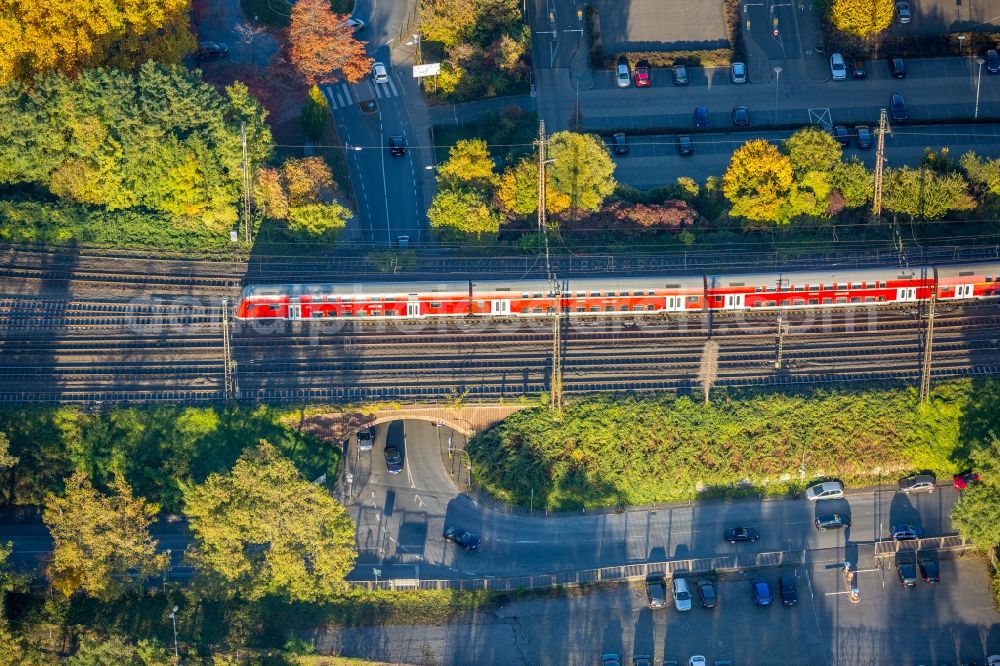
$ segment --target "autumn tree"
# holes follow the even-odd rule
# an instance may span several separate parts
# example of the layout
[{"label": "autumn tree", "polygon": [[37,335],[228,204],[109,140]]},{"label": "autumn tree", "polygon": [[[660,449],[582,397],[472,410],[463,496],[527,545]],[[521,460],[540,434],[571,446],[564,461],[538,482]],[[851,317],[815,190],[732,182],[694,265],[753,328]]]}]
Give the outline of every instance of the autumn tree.
[{"label": "autumn tree", "polygon": [[140,582],[163,571],[168,564],[167,554],[156,554],[156,541],[150,536],[149,527],[159,509],[156,505],[134,497],[131,488],[121,475],[115,473],[110,495],[105,495],[94,488],[85,471],[76,471],[66,481],[65,492],[61,495],[50,494],[46,499],[43,517],[54,541],[52,558],[46,572],[54,588],[67,596],[81,590],[90,596],[105,599],[115,598],[129,588],[133,578]]},{"label": "autumn tree", "polygon": [[347,81],[356,83],[369,73],[374,60],[367,55],[364,43],[354,38],[353,28],[344,22],[350,17],[344,14],[336,14],[331,11],[329,0],[299,0],[292,5],[289,30],[290,56],[292,62],[309,84],[317,84],[336,80],[336,72],[340,72]]},{"label": "autumn tree", "polygon": [[915,219],[930,220],[939,219],[950,211],[974,209],[975,202],[968,192],[968,184],[961,173],[941,174],[926,168],[916,168],[905,167],[885,170],[882,205],[886,210],[907,215]]},{"label": "autumn tree", "polygon": [[190,0],[46,0],[35,2],[5,2],[0,13],[0,86],[16,80],[27,81],[52,72],[75,76],[86,68],[103,67],[131,70],[138,64],[151,60],[167,64],[179,64],[183,56],[194,51],[196,44],[189,30],[188,11]]},{"label": "autumn tree", "polygon": [[188,556],[208,586],[226,594],[237,594],[251,600],[273,595],[292,601],[319,601],[328,599],[344,589],[344,577],[355,566],[354,525],[342,506],[329,495],[325,488],[304,479],[292,463],[267,441],[261,441],[259,445],[245,451],[228,474],[212,473],[203,484],[184,486],[185,509],[195,541]]},{"label": "autumn tree", "polygon": [[732,204],[731,215],[757,221],[787,222],[794,212],[791,199],[796,192],[791,161],[788,156],[781,154],[775,146],[763,139],[749,141],[734,152],[723,179],[723,193]]},{"label": "autumn tree", "polygon": [[[496,195],[500,205],[506,214],[512,217],[520,217],[533,214],[537,211],[538,199],[538,174],[537,157],[529,157],[521,160],[511,167],[505,170],[501,176]],[[569,196],[555,189],[551,171],[546,168],[546,211],[551,214],[565,211],[569,206]]]},{"label": "autumn tree", "polygon": [[829,173],[841,161],[842,149],[839,143],[827,132],[817,127],[810,126],[799,130],[792,134],[784,143],[784,149],[791,161],[793,172],[796,177],[800,178],[810,171]]},{"label": "autumn tree", "polygon": [[464,139],[459,141],[449,150],[449,158],[437,168],[437,179],[440,187],[449,188],[464,187],[476,189],[485,192],[490,192],[498,185],[498,178],[495,172],[495,165],[484,140],[480,139]]},{"label": "autumn tree", "polygon": [[328,102],[318,86],[313,85],[308,94],[302,113],[302,123],[307,136],[314,141],[320,141],[323,137],[330,121],[331,116]]},{"label": "autumn tree", "polygon": [[447,188],[437,192],[427,213],[430,225],[435,228],[455,230],[472,234],[494,234],[498,232],[501,220],[499,214],[492,209],[490,202],[482,193],[471,189]]},{"label": "autumn tree", "polygon": [[616,185],[613,175],[615,164],[611,159],[603,142],[595,135],[564,131],[553,134],[549,140],[547,157],[555,161],[545,168],[551,175],[554,189],[569,197],[568,207],[572,212],[574,217],[579,210],[592,211],[599,210],[605,199],[613,193]]},{"label": "autumn tree", "polygon": [[465,38],[470,31],[476,26],[479,15],[479,3],[475,0],[423,0],[420,5],[421,29],[425,40],[440,42],[447,47],[452,47]]},{"label": "autumn tree", "polygon": [[844,208],[857,208],[866,206],[873,196],[874,188],[874,176],[855,155],[849,161],[840,163],[835,166],[831,174],[831,183],[843,198]]},{"label": "autumn tree", "polygon": [[870,38],[880,33],[889,27],[894,16],[895,6],[893,0],[833,0],[830,11],[830,20],[837,29],[851,35],[862,38]]},{"label": "autumn tree", "polygon": [[995,195],[1000,195],[1000,159],[983,158],[970,151],[962,156],[959,163],[970,181],[982,191]]}]

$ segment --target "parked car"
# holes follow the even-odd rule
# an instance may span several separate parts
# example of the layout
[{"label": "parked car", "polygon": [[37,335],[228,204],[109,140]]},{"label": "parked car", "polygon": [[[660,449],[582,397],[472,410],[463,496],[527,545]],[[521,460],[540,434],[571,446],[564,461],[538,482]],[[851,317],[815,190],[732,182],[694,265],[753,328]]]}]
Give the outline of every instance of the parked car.
[{"label": "parked car", "polygon": [[750,125],[749,116],[749,109],[745,106],[738,106],[733,109],[732,112],[733,125],[737,127],[747,127]]},{"label": "parked car", "polygon": [[707,666],[707,662],[705,657],[700,655],[694,655],[689,658],[689,666]]},{"label": "parked car", "polygon": [[986,67],[988,72],[995,74],[1000,72],[1000,56],[996,49],[988,49],[985,54]]},{"label": "parked car", "polygon": [[374,434],[371,428],[366,428],[357,432],[357,446],[359,451],[371,451],[374,445]]},{"label": "parked car", "polygon": [[830,529],[838,529],[845,528],[850,526],[850,520],[848,517],[838,513],[819,515],[815,517],[815,525],[818,531],[826,531]]},{"label": "parked car", "polygon": [[781,575],[778,580],[779,592],[784,606],[792,606],[796,605],[798,599],[794,579],[791,575]]},{"label": "parked car", "polygon": [[675,85],[688,85],[689,81],[685,65],[673,65],[673,80]]},{"label": "parked car", "polygon": [[955,489],[962,490],[966,489],[970,485],[980,482],[980,474],[971,470],[967,470],[953,476],[953,485]]},{"label": "parked car", "polygon": [[401,472],[403,468],[403,458],[399,449],[394,446],[387,446],[384,451],[384,455],[387,467],[387,471],[391,474],[397,474]]},{"label": "parked car", "polygon": [[[827,481],[809,487],[806,491],[806,499],[810,501],[816,501],[826,499],[839,499],[844,497],[844,492],[843,485],[837,481]],[[846,128],[843,128],[846,136]]]},{"label": "parked car", "polygon": [[907,524],[900,524],[892,526],[891,530],[891,535],[892,539],[898,541],[920,539],[923,535],[922,529],[916,526]]},{"label": "parked car", "polygon": [[662,608],[666,606],[666,583],[665,574],[656,572],[646,575],[646,592],[649,608],[654,609]]},{"label": "parked car", "polygon": [[921,577],[926,583],[936,583],[940,582],[939,565],[938,561],[930,558],[922,558],[918,560],[918,565]]},{"label": "parked car", "polygon": [[637,65],[634,72],[635,83],[636,87],[651,87],[651,82],[650,69],[648,65],[645,61],[640,61]]},{"label": "parked car", "polygon": [[702,129],[706,129],[710,127],[710,119],[707,107],[703,106],[699,106],[695,108],[694,117],[694,124],[696,128]]},{"label": "parked car", "polygon": [[629,151],[626,134],[623,132],[617,132],[612,135],[612,142],[613,150],[616,155],[626,155]]},{"label": "parked car", "polygon": [[467,551],[474,551],[479,549],[482,541],[482,537],[463,529],[453,526],[446,526],[443,532],[443,537],[447,540],[452,541],[461,546]]},{"label": "parked car", "polygon": [[652,666],[652,658],[648,655],[634,655],[632,661],[632,666]]},{"label": "parked car", "polygon": [[870,149],[872,146],[872,134],[870,128],[866,125],[858,125],[855,129],[857,140],[857,147],[860,149]]},{"label": "parked car", "polygon": [[755,542],[759,540],[759,533],[757,529],[752,527],[735,527],[724,530],[724,539],[730,543],[741,542]]},{"label": "parked car", "polygon": [[847,76],[847,70],[845,60],[842,54],[838,53],[833,53],[830,57],[830,68],[833,81],[839,81],[846,80]]},{"label": "parked car", "polygon": [[860,58],[854,58],[851,62],[851,74],[853,79],[865,79],[867,74],[864,60]]},{"label": "parked car", "polygon": [[769,585],[766,580],[757,580],[752,583],[753,591],[753,597],[755,605],[760,606],[768,606],[773,602]]},{"label": "parked car", "polygon": [[628,88],[631,84],[631,80],[629,66],[627,60],[624,58],[620,58],[616,68],[616,85],[620,88]]},{"label": "parked car", "polygon": [[936,488],[936,479],[934,475],[928,474],[918,474],[905,477],[899,481],[899,491],[906,495],[925,492],[928,493],[933,493]]},{"label": "parked car", "polygon": [[198,43],[197,58],[200,60],[224,57],[228,55],[229,48],[226,44],[216,42],[204,41]]},{"label": "parked car", "polygon": [[406,145],[405,138],[400,135],[390,136],[389,143],[390,152],[392,156],[404,156],[406,153]]},{"label": "parked car", "polygon": [[906,75],[904,62],[902,58],[896,58],[889,59],[889,64],[891,75],[896,78],[905,78]]},{"label": "parked car", "polygon": [[734,84],[743,84],[747,82],[747,68],[744,62],[733,62],[731,65],[731,79]]},{"label": "parked car", "polygon": [[388,83],[389,79],[385,65],[381,62],[375,62],[372,66],[372,75],[375,83],[382,84]]},{"label": "parked car", "polygon": [[987,666],[1000,666],[1000,655],[992,655],[987,658]]},{"label": "parked car", "polygon": [[910,23],[912,19],[911,10],[909,2],[897,2],[896,5],[897,14],[899,22],[903,24]]},{"label": "parked car", "polygon": [[689,587],[686,579],[674,577],[672,581],[674,605],[677,611],[688,611],[692,609],[692,599]]},{"label": "parked car", "polygon": [[850,134],[848,128],[845,126],[833,126],[833,136],[842,146],[849,147],[851,143]]},{"label": "parked car", "polygon": [[906,103],[902,95],[897,93],[892,95],[890,99],[890,110],[891,116],[894,121],[904,121],[908,119],[908,111]]},{"label": "parked car", "polygon": [[601,658],[602,666],[620,666],[620,659],[618,653],[604,653]]},{"label": "parked car", "polygon": [[701,601],[703,607],[708,608],[715,608],[717,605],[717,593],[713,582],[706,580],[699,580],[697,584]]},{"label": "parked car", "polygon": [[914,563],[907,561],[901,562],[897,560],[896,567],[897,573],[902,587],[907,588],[914,588],[917,582],[916,573],[916,567]]},{"label": "parked car", "polygon": [[354,17],[350,17],[344,21],[344,26],[350,28],[353,32],[357,32],[364,28],[366,24],[363,20]]},{"label": "parked car", "polygon": [[678,154],[682,156],[688,156],[693,155],[694,150],[692,141],[690,135],[679,135],[677,138],[676,146]]}]

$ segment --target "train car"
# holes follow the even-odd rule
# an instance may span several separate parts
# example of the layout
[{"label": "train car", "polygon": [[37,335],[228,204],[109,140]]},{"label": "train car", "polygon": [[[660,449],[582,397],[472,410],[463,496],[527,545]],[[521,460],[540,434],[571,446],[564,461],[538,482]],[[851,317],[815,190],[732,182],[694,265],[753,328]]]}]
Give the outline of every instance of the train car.
[{"label": "train car", "polygon": [[245,288],[235,316],[244,320],[312,320],[329,318],[359,320],[374,318],[543,317],[559,312],[569,316],[605,316],[640,315],[710,310],[729,311],[769,309],[805,309],[867,305],[872,306],[927,301],[933,293],[941,300],[964,300],[1000,296],[1000,262],[941,267],[846,269],[822,271],[691,276],[687,277],[586,278],[561,281],[557,290],[549,281],[534,279],[386,283],[254,285]]}]

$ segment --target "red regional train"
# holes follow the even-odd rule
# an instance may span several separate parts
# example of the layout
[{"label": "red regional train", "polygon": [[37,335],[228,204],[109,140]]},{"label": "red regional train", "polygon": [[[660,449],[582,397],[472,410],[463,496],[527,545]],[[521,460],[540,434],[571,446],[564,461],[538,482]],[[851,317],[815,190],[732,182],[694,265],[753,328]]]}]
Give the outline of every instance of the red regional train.
[{"label": "red regional train", "polygon": [[937,267],[849,269],[826,271],[684,277],[584,278],[561,282],[559,291],[547,280],[529,279],[386,283],[253,285],[245,287],[235,316],[243,320],[312,320],[330,318],[356,320],[379,318],[412,319],[465,316],[507,318],[550,316],[559,309],[567,316],[634,316],[677,312],[805,309],[867,305],[874,306],[927,301],[935,291],[940,301],[967,300],[1000,297],[1000,261]]}]

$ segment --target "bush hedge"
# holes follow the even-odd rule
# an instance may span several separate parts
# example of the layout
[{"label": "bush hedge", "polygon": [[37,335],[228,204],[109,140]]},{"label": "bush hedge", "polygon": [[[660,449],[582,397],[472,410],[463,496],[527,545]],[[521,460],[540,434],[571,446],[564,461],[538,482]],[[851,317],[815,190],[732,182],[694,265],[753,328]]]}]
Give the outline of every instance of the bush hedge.
[{"label": "bush hedge", "polygon": [[969,439],[989,430],[982,425],[984,418],[992,429],[1000,419],[1000,382],[955,382],[939,385],[928,404],[920,406],[913,389],[828,390],[802,394],[723,392],[706,406],[697,396],[593,396],[568,405],[561,420],[546,409],[523,410],[469,443],[475,483],[500,500],[535,509],[560,510],[633,505],[744,493],[781,494],[800,491],[805,484],[820,478],[838,478],[848,484],[865,485],[919,468],[949,475],[964,464]]}]

